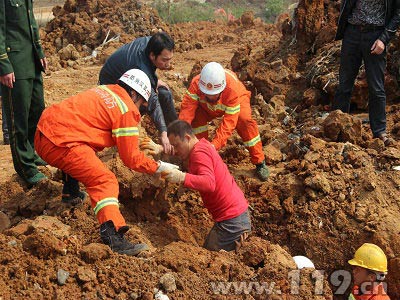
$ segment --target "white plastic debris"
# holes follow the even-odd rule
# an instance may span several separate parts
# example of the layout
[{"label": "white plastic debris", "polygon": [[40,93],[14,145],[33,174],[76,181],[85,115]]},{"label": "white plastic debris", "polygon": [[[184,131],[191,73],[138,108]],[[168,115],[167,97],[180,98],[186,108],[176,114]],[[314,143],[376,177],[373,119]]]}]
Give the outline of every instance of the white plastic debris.
[{"label": "white plastic debris", "polygon": [[395,170],[400,171],[400,166],[393,166],[393,170]]},{"label": "white plastic debris", "polygon": [[318,227],[320,230],[323,226],[323,224],[322,220],[321,220],[318,225]]},{"label": "white plastic debris", "polygon": [[154,295],[154,299],[157,300],[169,300],[169,297],[160,290]]},{"label": "white plastic debris", "polygon": [[293,258],[296,264],[298,269],[309,268],[314,268],[315,270],[315,267],[312,261],[308,258],[304,256],[294,256]]},{"label": "white plastic debris", "polygon": [[285,116],[284,120],[283,118],[283,123],[284,125],[288,125],[289,121],[290,121],[291,117],[287,115],[288,116]]}]

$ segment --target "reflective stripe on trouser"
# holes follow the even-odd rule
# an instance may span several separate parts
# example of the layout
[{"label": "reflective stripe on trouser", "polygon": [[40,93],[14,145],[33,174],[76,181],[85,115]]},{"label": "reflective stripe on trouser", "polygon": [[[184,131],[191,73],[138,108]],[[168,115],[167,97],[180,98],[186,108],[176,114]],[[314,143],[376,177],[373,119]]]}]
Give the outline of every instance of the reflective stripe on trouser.
[{"label": "reflective stripe on trouser", "polygon": [[195,113],[195,116],[192,121],[191,125],[194,133],[198,139],[199,139],[203,138],[208,139],[208,122],[212,120],[214,118],[208,114],[202,107],[198,106]]},{"label": "reflective stripe on trouser", "polygon": [[33,176],[39,172],[34,161],[38,158],[34,150],[34,137],[38,121],[44,109],[43,84],[41,73],[37,72],[34,79],[18,79],[13,83],[14,87],[10,89],[2,85],[2,103],[6,116],[3,121],[7,120],[8,130],[14,167],[16,172],[25,180]]},{"label": "reflective stripe on trouser", "polygon": [[60,169],[83,184],[91,199],[91,205],[94,210],[98,220],[101,224],[109,220],[112,220],[117,230],[121,227],[126,225],[125,221],[119,209],[118,204],[119,185],[114,173],[110,171],[96,155],[92,148],[84,144],[76,146],[70,148],[66,147],[60,147],[55,145],[38,130],[35,137],[35,145],[37,153],[49,164]]},{"label": "reflective stripe on trouser", "polygon": [[240,112],[236,129],[239,135],[242,139],[246,147],[250,151],[251,162],[254,164],[258,164],[264,161],[265,157],[263,152],[262,145],[259,133],[257,122],[252,118],[251,113],[250,99],[247,96],[241,103]]},{"label": "reflective stripe on trouser", "polygon": [[[250,153],[251,161],[254,164],[258,164],[265,160],[265,156],[263,152],[262,145],[256,121],[252,119],[251,112],[250,99],[247,97],[243,97],[241,104],[239,116],[237,124],[236,129],[239,135],[242,139],[244,144]],[[197,138],[204,138],[208,139],[208,127],[207,123],[214,118],[207,113],[202,107],[198,107],[196,111],[195,116],[191,124],[194,132]]]}]

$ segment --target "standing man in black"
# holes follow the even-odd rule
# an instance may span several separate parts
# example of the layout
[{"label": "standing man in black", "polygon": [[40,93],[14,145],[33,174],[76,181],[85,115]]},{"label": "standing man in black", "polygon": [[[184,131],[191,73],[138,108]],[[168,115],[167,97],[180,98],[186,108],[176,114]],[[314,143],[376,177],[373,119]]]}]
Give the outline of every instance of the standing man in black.
[{"label": "standing man in black", "polygon": [[338,25],[336,40],[342,39],[341,60],[339,75],[339,85],[335,97],[333,105],[333,109],[339,109],[344,112],[348,113],[350,109],[350,100],[355,80],[362,62],[364,61],[367,79],[369,94],[369,115],[370,125],[374,138],[379,138],[388,146],[391,142],[386,132],[386,114],[385,110],[386,102],[386,96],[384,86],[384,75],[386,67],[386,54],[387,46],[391,39],[395,34],[400,22],[400,0],[343,0]]},{"label": "standing man in black", "polygon": [[0,80],[2,92],[2,99],[9,132],[9,138],[12,154],[14,167],[17,173],[30,187],[47,177],[38,170],[37,166],[45,164],[35,152],[34,147],[34,137],[38,121],[44,108],[43,83],[41,72],[46,70],[47,63],[39,39],[39,30],[34,17],[32,0],[0,0]]},{"label": "standing man in black", "polygon": [[164,32],[159,32],[151,36],[136,38],[133,42],[124,45],[111,55],[107,60],[100,72],[99,81],[100,85],[109,84],[115,84],[124,73],[130,69],[139,69],[146,73],[151,82],[152,88],[150,99],[148,101],[148,112],[155,123],[157,128],[160,132],[160,139],[165,153],[171,154],[173,149],[167,136],[167,125],[178,118],[177,116],[171,92],[166,84],[157,78],[156,69],[165,70],[169,69],[175,46],[173,39]]}]

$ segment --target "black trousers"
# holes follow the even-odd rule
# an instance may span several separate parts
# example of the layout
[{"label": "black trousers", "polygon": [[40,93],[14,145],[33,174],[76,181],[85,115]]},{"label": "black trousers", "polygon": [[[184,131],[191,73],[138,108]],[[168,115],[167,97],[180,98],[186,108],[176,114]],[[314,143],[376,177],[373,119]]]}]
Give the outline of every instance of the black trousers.
[{"label": "black trousers", "polygon": [[178,117],[176,112],[172,95],[171,91],[164,87],[159,87],[158,90],[158,96],[161,108],[162,108],[164,118],[167,126],[173,121],[177,119]]},{"label": "black trousers", "polygon": [[333,103],[333,109],[339,109],[344,112],[348,113],[350,109],[350,100],[355,81],[363,60],[366,72],[368,86],[369,100],[368,104],[369,112],[370,126],[374,137],[386,132],[386,114],[385,110],[386,104],[386,96],[384,86],[384,75],[386,67],[386,48],[381,55],[371,54],[371,48],[373,44],[378,38],[384,29],[366,31],[362,31],[360,27],[349,24],[346,29],[342,43],[341,54],[341,60],[339,74],[339,85]]},{"label": "black trousers", "polygon": [[[8,128],[7,123],[7,119],[4,105],[2,102],[2,125],[3,139],[9,139]],[[1,96],[1,87],[0,89],[0,98]]]}]

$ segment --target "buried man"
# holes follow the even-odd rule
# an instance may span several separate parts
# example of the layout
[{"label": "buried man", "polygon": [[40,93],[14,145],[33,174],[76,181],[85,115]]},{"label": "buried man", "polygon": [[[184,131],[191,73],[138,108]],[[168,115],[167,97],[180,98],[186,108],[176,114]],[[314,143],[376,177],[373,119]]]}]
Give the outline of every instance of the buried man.
[{"label": "buried man", "polygon": [[[204,248],[214,251],[224,250],[229,251],[235,250],[251,231],[251,223],[247,200],[230,173],[227,167],[213,145],[205,139],[197,139],[189,123],[181,120],[176,120],[169,125],[167,130],[169,139],[174,148],[175,154],[188,164],[188,173],[171,169],[161,173],[163,178],[170,182],[183,184],[186,187],[199,191],[205,206],[211,215],[215,223],[208,235],[204,244]],[[160,145],[153,145],[156,149]]]}]

